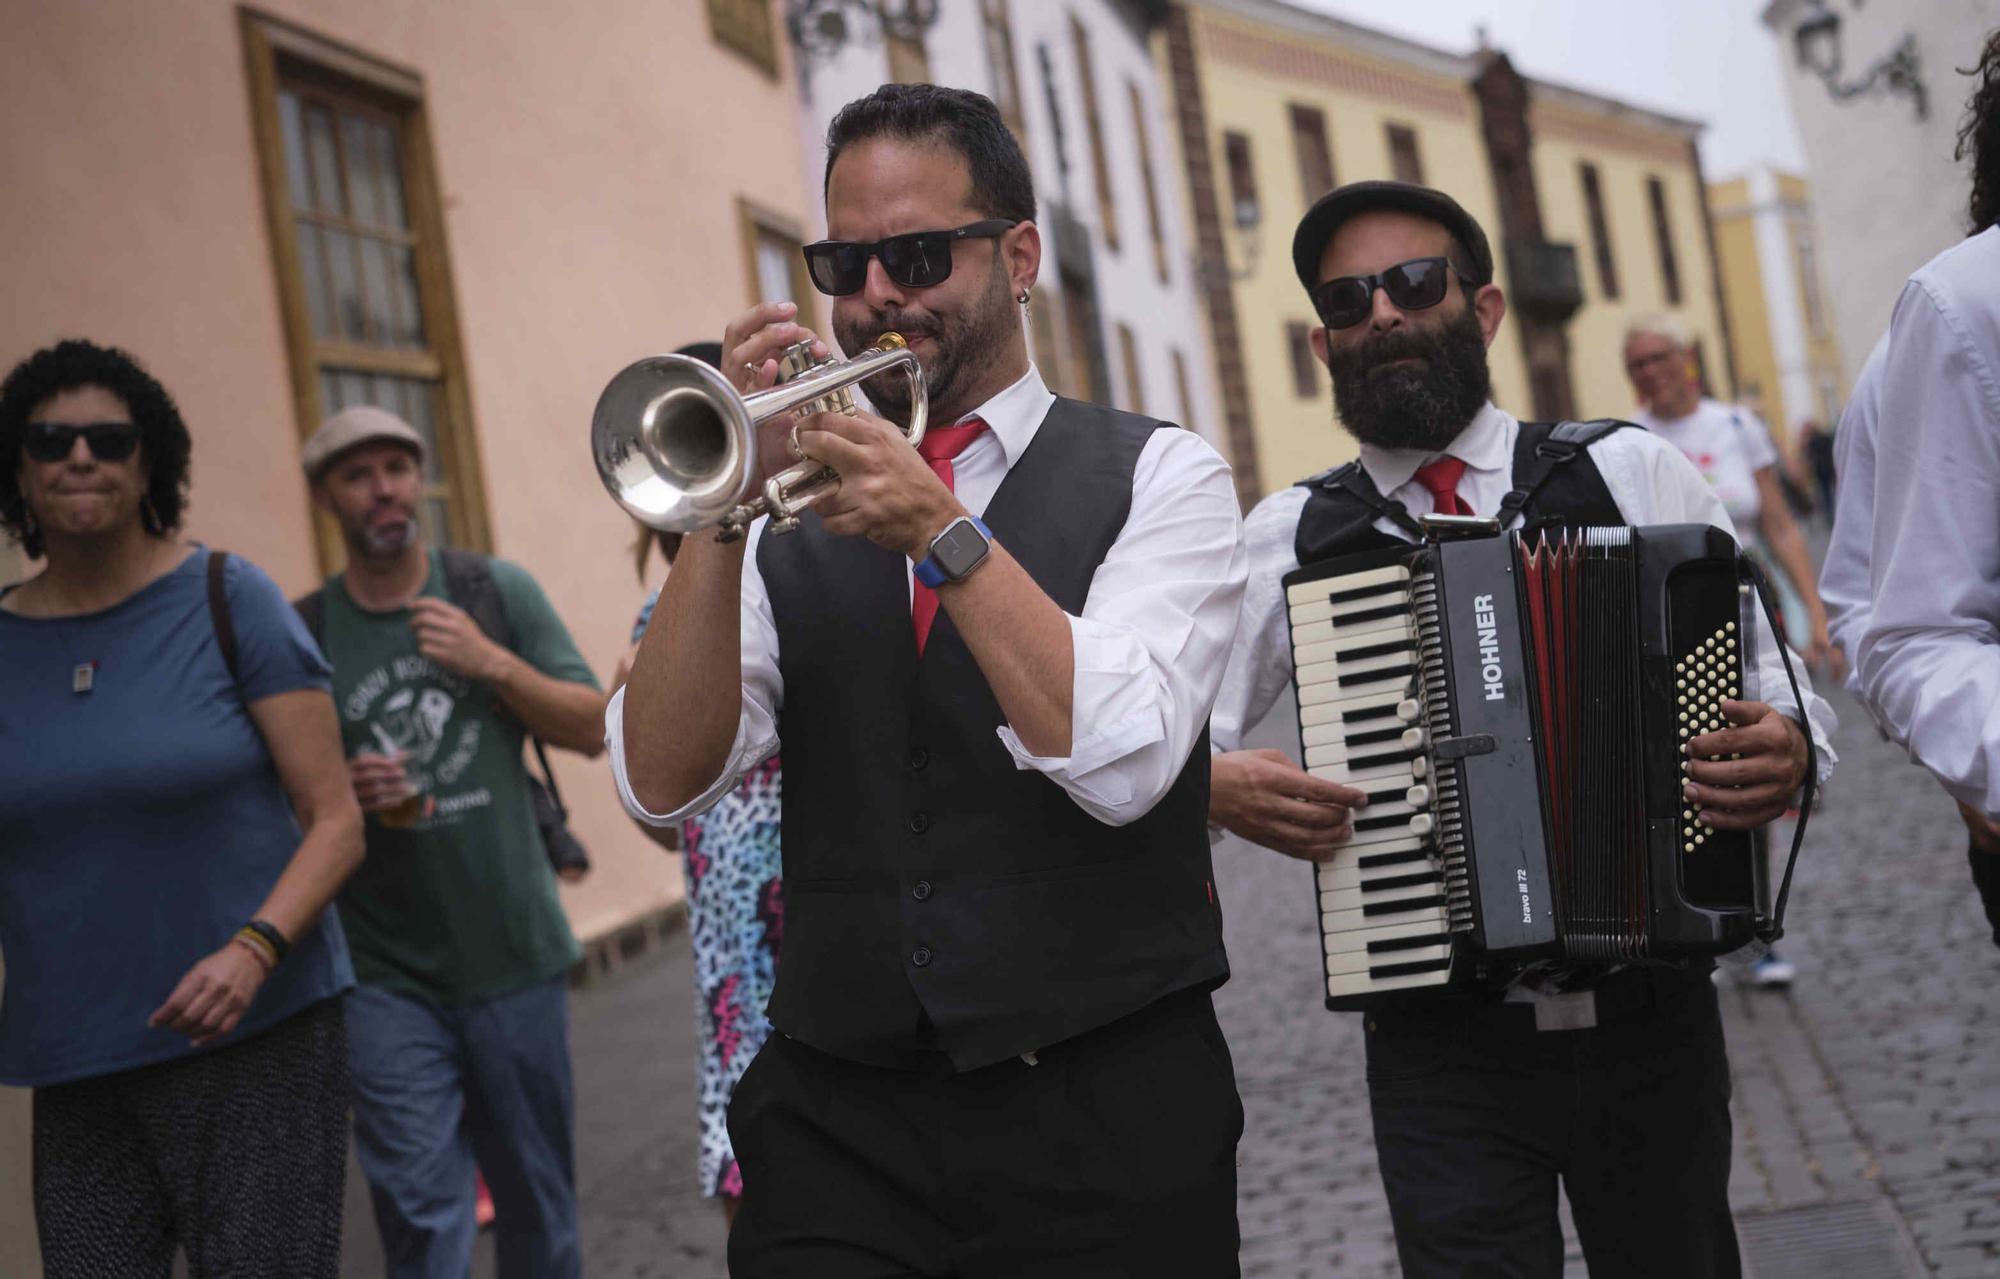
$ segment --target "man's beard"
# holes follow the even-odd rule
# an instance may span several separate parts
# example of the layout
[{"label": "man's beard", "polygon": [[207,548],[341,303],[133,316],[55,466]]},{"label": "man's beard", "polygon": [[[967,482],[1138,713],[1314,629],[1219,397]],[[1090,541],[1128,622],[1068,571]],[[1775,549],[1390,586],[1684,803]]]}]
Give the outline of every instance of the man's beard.
[{"label": "man's beard", "polygon": [[375,559],[394,559],[419,538],[421,526],[415,511],[404,510],[399,512],[404,518],[400,523],[378,528],[365,522],[355,528],[347,539],[351,553],[360,558]]},{"label": "man's beard", "polygon": [[[908,342],[926,336],[933,341],[924,363],[927,401],[934,414],[939,408],[969,410],[977,405],[958,405],[953,396],[995,358],[1018,324],[1005,275],[995,270],[992,288],[962,311],[944,316],[916,309],[892,309],[853,325],[836,318],[834,328],[843,350],[851,357],[867,351],[884,332],[899,332]],[[873,377],[863,384],[870,401],[884,417],[904,425],[909,421],[910,401],[906,376],[899,370]]]},{"label": "man's beard", "polygon": [[[1441,451],[1466,427],[1491,396],[1484,338],[1476,312],[1468,308],[1459,318],[1434,328],[1413,323],[1365,342],[1329,346],[1328,365],[1333,378],[1334,405],[1344,427],[1360,441],[1382,448]],[[1407,357],[1418,357],[1414,363],[1391,364]]]}]

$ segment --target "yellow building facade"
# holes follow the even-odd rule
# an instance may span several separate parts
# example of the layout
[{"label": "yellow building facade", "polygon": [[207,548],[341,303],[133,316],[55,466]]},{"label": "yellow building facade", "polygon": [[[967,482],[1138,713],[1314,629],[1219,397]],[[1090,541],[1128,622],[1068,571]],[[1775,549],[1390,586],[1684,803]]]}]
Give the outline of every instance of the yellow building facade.
[{"label": "yellow building facade", "polygon": [[[1390,177],[1421,182],[1451,193],[1489,233],[1500,286],[1516,301],[1510,240],[1573,245],[1580,295],[1565,325],[1569,356],[1560,394],[1572,417],[1625,416],[1633,408],[1620,353],[1625,325],[1639,312],[1673,311],[1698,334],[1713,370],[1727,383],[1722,326],[1694,140],[1700,125],[1558,86],[1528,81],[1531,181],[1508,184],[1488,139],[1489,122],[1475,84],[1492,55],[1449,53],[1270,0],[1201,0],[1177,7],[1183,48],[1173,48],[1174,22],[1162,46],[1163,73],[1183,100],[1182,124],[1188,130],[1187,95],[1198,92],[1202,146],[1189,148],[1184,193],[1199,231],[1206,203],[1212,210],[1203,256],[1211,288],[1211,345],[1224,393],[1237,384],[1245,401],[1255,456],[1232,459],[1254,469],[1257,493],[1269,492],[1353,456],[1355,442],[1332,418],[1329,378],[1306,345],[1317,320],[1292,268],[1292,231],[1311,202],[1334,184]],[[1553,398],[1546,355],[1534,369],[1524,340],[1528,319],[1515,303],[1490,353],[1495,402],[1525,418]],[[1609,244],[1615,277],[1607,290],[1597,266],[1599,238]]]},{"label": "yellow building facade", "polygon": [[1831,426],[1840,411],[1849,387],[1819,263],[1806,180],[1796,175],[1764,169],[1711,185],[1709,192],[1740,399],[1763,417],[1782,448],[1805,421]]}]

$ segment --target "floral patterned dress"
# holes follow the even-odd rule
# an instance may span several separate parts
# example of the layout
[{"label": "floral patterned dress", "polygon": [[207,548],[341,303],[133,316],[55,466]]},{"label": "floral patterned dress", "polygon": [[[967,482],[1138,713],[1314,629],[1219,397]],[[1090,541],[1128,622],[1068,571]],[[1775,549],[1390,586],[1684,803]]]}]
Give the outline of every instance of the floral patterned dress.
[{"label": "floral patterned dress", "polygon": [[[686,821],[682,829],[689,928],[694,957],[700,1127],[699,1175],[706,1195],[740,1197],[743,1185],[726,1126],[726,1108],[733,1089],[771,1031],[765,1010],[773,987],[783,924],[780,841],[781,796],[779,759],[775,755],[750,771],[738,786],[699,818]],[[634,629],[634,642],[643,634],[658,595],[647,600]]]}]

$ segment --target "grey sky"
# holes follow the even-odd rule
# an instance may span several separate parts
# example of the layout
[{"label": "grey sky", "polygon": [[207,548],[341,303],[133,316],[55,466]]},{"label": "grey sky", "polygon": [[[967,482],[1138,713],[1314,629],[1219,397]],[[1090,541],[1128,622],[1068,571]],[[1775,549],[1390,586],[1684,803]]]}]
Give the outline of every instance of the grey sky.
[{"label": "grey sky", "polygon": [[1296,4],[1456,52],[1473,49],[1475,26],[1485,25],[1490,43],[1507,52],[1517,68],[1526,74],[1707,122],[1701,143],[1705,173],[1711,181],[1736,175],[1763,161],[1796,171],[1802,168],[1802,152],[1781,86],[1779,57],[1790,53],[1757,19],[1764,0],[1677,0],[1670,4],[1616,0],[1420,0],[1392,5],[1379,0],[1291,0]]}]

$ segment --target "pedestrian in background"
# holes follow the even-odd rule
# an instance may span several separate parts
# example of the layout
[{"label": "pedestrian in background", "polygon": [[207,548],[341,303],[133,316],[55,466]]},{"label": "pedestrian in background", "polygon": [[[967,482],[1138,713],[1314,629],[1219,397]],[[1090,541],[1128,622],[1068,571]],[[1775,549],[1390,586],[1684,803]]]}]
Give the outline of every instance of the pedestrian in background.
[{"label": "pedestrian in background", "polygon": [[[694,954],[700,1182],[703,1195],[719,1198],[732,1225],[742,1196],[742,1176],[727,1128],[727,1106],[739,1080],[770,1034],[766,1009],[775,978],[783,925],[780,830],[782,807],[779,757],[775,754],[753,769],[709,811],[675,826],[637,825],[664,848],[684,851],[688,929]],[[643,529],[636,550],[638,575],[643,583],[651,550],[658,545],[671,571],[682,535]],[[706,342],[684,346],[677,352],[719,366],[720,343]],[[633,653],[645,632],[660,592],[649,593],[632,631]],[[629,653],[613,681],[613,691],[622,686],[631,666]]]},{"label": "pedestrian in background", "polygon": [[34,1200],[43,1259],[49,1279],[164,1276],[182,1249],[192,1276],[338,1274],[349,1094],[340,995],[354,983],[340,924],[327,905],[362,858],[361,818],[346,780],[326,663],[274,583],[255,565],[180,540],[192,439],[167,391],[123,351],[68,340],[23,360],[0,386],[0,525],[44,571],[0,595],[0,886],[0,941],[9,967],[0,1019],[0,1083],[34,1087]]},{"label": "pedestrian in background", "polygon": [[1865,604],[1848,625],[1855,635],[1855,689],[1883,730],[1930,770],[1958,802],[1968,829],[1970,863],[1996,943],[2000,942],[2000,720],[1993,712],[2000,699],[2000,487],[2000,30],[1989,37],[1973,74],[1977,80],[1959,136],[1958,158],[1971,158],[1970,236],[1913,273],[1896,305],[1872,390],[1880,405],[1875,416],[1894,428],[1865,434],[1872,472],[1844,474],[1828,579],[1869,584]]},{"label": "pedestrian in background", "polygon": [[379,408],[355,405],[332,416],[307,440],[302,457],[315,500],[340,525],[348,567],[299,604],[327,650],[354,789],[366,814],[369,860],[339,898],[360,985],[347,999],[356,1141],[392,1277],[464,1279],[475,1229],[475,1154],[495,1201],[498,1266],[502,1279],[559,1279],[580,1274],[566,972],[581,954],[563,911],[533,807],[522,753],[526,735],[591,756],[601,751],[603,700],[590,670],[532,577],[508,562],[428,547],[419,526],[425,441],[408,423]]}]

